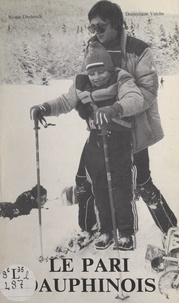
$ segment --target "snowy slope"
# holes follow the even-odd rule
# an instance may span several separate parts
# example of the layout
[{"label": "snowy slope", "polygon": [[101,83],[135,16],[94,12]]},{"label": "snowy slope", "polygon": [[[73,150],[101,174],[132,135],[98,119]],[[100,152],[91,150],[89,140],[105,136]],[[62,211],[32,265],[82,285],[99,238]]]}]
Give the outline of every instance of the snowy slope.
[{"label": "snowy slope", "polygon": [[[138,278],[154,278],[156,286],[160,274],[153,273],[145,260],[145,253],[147,244],[153,244],[161,247],[161,233],[154,224],[143,201],[139,200],[137,204],[139,223],[139,230],[137,234],[137,249],[133,252],[119,252],[113,251],[111,246],[107,251],[95,251],[93,244],[73,256],[74,273],[49,273],[49,262],[39,263],[40,249],[38,215],[38,210],[32,210],[30,215],[16,218],[12,220],[0,218],[1,234],[0,238],[1,244],[1,270],[12,264],[24,264],[32,270],[39,284],[46,278],[53,290],[53,280],[56,276],[60,279],[72,277],[80,278],[84,277],[105,278],[119,278],[119,273],[94,272],[100,257],[108,267],[109,258],[129,258],[129,273],[123,273],[123,278],[132,278],[137,284]],[[78,229],[77,220],[77,206],[66,207],[62,206],[60,194],[63,188],[74,183],[74,178],[78,165],[81,150],[88,135],[84,121],[80,120],[76,113],[74,112],[58,118],[50,117],[47,122],[57,123],[55,127],[41,128],[39,132],[40,142],[40,161],[41,183],[48,191],[48,200],[42,212],[43,253],[45,258],[53,253],[55,247],[75,229]],[[1,86],[1,112],[3,119],[2,146],[2,190],[1,201],[10,201],[14,202],[18,195],[24,191],[33,187],[36,182],[35,151],[35,137],[33,127],[33,123],[29,118],[29,109],[32,105],[52,99],[67,91],[71,81],[65,80],[52,83],[48,86]],[[154,182],[159,188],[179,219],[179,213],[178,198],[179,194],[178,181],[179,162],[178,158],[179,150],[179,140],[178,133],[179,129],[178,114],[179,110],[178,91],[179,77],[165,77],[164,88],[159,90],[159,105],[165,136],[164,140],[150,148],[151,169]],[[74,302],[83,303],[101,300],[105,303],[116,302],[115,297],[117,293],[113,288],[111,292],[82,293],[79,287],[75,293],[63,292],[39,292],[39,288],[28,301],[29,303],[62,302],[70,303]],[[158,290],[146,293],[143,285],[143,292],[137,292],[137,286],[126,301],[131,303],[142,302],[169,302]],[[80,265],[82,258],[91,258],[95,261],[89,273],[82,273]],[[0,302],[5,303],[9,302],[0,292]],[[178,297],[172,297],[170,303],[178,302]],[[58,267],[61,261],[58,260]]]}]

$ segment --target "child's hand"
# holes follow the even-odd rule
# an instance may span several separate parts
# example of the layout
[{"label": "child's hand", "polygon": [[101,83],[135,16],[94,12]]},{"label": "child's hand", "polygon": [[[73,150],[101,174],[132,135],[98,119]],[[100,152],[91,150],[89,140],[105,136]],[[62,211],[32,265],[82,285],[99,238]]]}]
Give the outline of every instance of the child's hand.
[{"label": "child's hand", "polygon": [[88,91],[85,91],[78,93],[78,96],[82,103],[84,104],[89,103],[93,103],[93,100],[90,92]]}]

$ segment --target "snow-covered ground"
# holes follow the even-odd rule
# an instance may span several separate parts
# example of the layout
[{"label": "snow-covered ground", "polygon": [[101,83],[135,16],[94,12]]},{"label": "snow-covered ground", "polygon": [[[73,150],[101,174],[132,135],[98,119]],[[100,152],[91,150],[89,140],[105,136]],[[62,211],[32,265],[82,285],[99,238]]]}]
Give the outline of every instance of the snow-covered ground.
[{"label": "snow-covered ground", "polygon": [[[178,302],[179,295],[168,300],[159,293],[157,284],[160,274],[153,273],[145,260],[145,252],[148,243],[161,247],[161,233],[154,223],[143,201],[140,199],[137,203],[139,222],[139,230],[137,234],[137,247],[135,251],[126,253],[113,251],[111,247],[104,251],[95,251],[92,245],[73,256],[74,271],[69,273],[59,272],[55,273],[49,272],[49,261],[40,263],[38,259],[41,253],[39,235],[38,211],[33,209],[29,215],[16,218],[12,220],[0,218],[1,236],[0,234],[1,248],[0,253],[1,271],[9,265],[18,264],[23,264],[32,270],[38,283],[38,289],[28,301],[29,303],[62,302],[70,303],[74,302],[83,303],[100,300],[104,303],[116,302],[115,297],[117,293],[113,287],[111,292],[81,292],[80,287],[76,287],[76,292],[72,293],[67,291],[61,292],[55,292],[52,287],[54,278],[65,279],[74,277],[79,278],[119,278],[119,273],[94,272],[101,257],[108,268],[109,258],[129,258],[129,273],[123,273],[123,278],[132,278],[136,284],[135,290],[129,293],[130,297],[125,301],[130,303],[143,302]],[[62,206],[61,192],[64,187],[74,184],[74,179],[83,145],[88,135],[84,121],[80,120],[75,111],[59,117],[46,118],[48,122],[56,123],[57,125],[46,129],[42,127],[39,131],[40,145],[40,165],[41,183],[48,191],[48,201],[42,211],[42,221],[43,251],[44,257],[50,256],[58,244],[72,232],[74,228],[78,229],[77,220],[77,206]],[[1,98],[0,102],[1,112],[1,182],[2,190],[0,200],[14,202],[18,195],[24,191],[32,188],[36,183],[35,136],[33,121],[29,119],[29,110],[31,106],[50,100],[58,96],[63,92],[67,91],[72,81],[66,80],[53,82],[48,86],[40,86],[30,85],[24,86],[10,85],[1,86]],[[165,77],[164,88],[159,90],[159,106],[165,137],[162,141],[150,148],[150,161],[153,180],[164,196],[179,219],[179,205],[178,201],[179,193],[178,181],[179,163],[179,124],[178,120],[179,104],[178,97],[179,77],[175,76]],[[81,264],[82,258],[92,258],[94,263],[88,274],[81,271]],[[145,281],[148,277],[155,279],[156,290],[152,292],[145,292]],[[46,279],[53,292],[46,292],[46,288],[39,292],[43,279]],[[143,278],[142,292],[137,291],[138,278]],[[0,303],[10,302],[0,293]],[[61,264],[59,259],[57,267]]]}]

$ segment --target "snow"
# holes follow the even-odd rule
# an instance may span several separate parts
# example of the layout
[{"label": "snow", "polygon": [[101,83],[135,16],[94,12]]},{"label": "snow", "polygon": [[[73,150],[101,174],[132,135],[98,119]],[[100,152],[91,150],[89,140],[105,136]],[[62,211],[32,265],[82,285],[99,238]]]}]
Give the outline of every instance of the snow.
[{"label": "snow", "polygon": [[[137,286],[133,292],[129,293],[129,298],[125,300],[132,303],[141,302],[168,302],[175,303],[179,299],[173,296],[170,302],[159,292],[157,284],[161,274],[154,273],[145,261],[145,255],[147,244],[151,244],[162,247],[161,241],[162,237],[161,233],[154,223],[143,201],[140,199],[137,203],[139,222],[139,230],[136,236],[137,248],[131,252],[117,252],[112,250],[112,246],[104,251],[95,251],[92,244],[72,257],[74,269],[72,273],[59,272],[55,273],[50,272],[49,261],[40,263],[38,259],[41,253],[38,215],[38,211],[34,209],[28,216],[22,216],[12,220],[0,218],[1,234],[0,238],[1,244],[1,270],[12,264],[23,264],[32,270],[39,284],[39,288],[28,301],[29,303],[62,302],[70,303],[75,301],[79,303],[101,300],[105,303],[110,302],[116,302],[115,297],[118,293],[113,288],[111,292],[81,292],[78,287],[75,293],[65,292],[46,291],[38,292],[45,277],[52,288],[54,278],[62,279],[75,277],[79,279],[87,277],[119,279],[119,273],[94,272],[101,257],[108,268],[109,258],[129,258],[129,273],[122,273],[122,278],[132,278],[137,283],[137,279],[141,278],[145,279],[150,278],[155,279],[156,290],[152,292],[144,292],[145,287],[143,283],[143,292],[137,292]],[[52,117],[46,121],[57,124],[46,129],[42,127],[39,131],[40,155],[40,171],[41,183],[48,191],[48,200],[42,212],[42,230],[43,254],[45,258],[51,256],[56,246],[69,236],[73,229],[78,229],[77,219],[78,213],[77,205],[68,207],[62,206],[61,193],[63,188],[74,184],[74,180],[82,148],[88,135],[85,123],[78,117],[77,112],[73,111],[67,115],[63,115],[58,118]],[[71,84],[71,80],[52,81],[49,86],[24,85],[7,85],[1,86],[1,139],[2,145],[1,150],[2,168],[1,185],[2,183],[1,201],[9,201],[14,202],[18,195],[24,191],[32,188],[36,183],[35,135],[33,122],[29,117],[29,107],[52,99],[67,91]],[[179,194],[178,181],[179,162],[178,158],[179,150],[179,138],[178,133],[179,129],[178,114],[179,110],[178,93],[179,76],[165,77],[164,88],[159,90],[159,108],[165,134],[165,138],[154,146],[150,147],[150,162],[153,180],[164,196],[179,219],[179,213],[178,198]],[[81,263],[83,258],[91,258],[95,261],[88,274],[81,271]],[[0,293],[0,303],[10,302]],[[58,269],[60,265],[60,260],[56,260]]]}]

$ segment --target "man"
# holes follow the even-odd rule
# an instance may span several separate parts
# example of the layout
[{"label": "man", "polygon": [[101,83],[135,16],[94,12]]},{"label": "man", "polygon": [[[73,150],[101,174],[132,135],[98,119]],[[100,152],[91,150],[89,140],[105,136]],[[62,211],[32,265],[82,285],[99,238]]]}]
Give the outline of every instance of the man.
[{"label": "man", "polygon": [[[143,95],[145,100],[148,104],[148,109],[140,114],[134,117],[135,136],[133,136],[134,163],[137,168],[137,191],[146,204],[156,224],[165,235],[169,228],[177,225],[177,220],[175,216],[158,189],[153,183],[149,165],[149,160],[148,147],[162,139],[164,136],[158,111],[157,95],[158,87],[158,79],[151,50],[145,42],[127,35],[125,28],[122,11],[118,5],[109,1],[98,1],[91,9],[88,14],[88,18],[90,23],[88,29],[94,35],[88,42],[86,49],[85,56],[87,55],[90,43],[96,41],[100,42],[112,57],[113,64],[129,72],[135,79],[137,85],[140,89]],[[80,195],[80,188],[82,188],[81,200],[84,195],[84,186],[83,182],[86,178],[85,174],[83,153],[76,178],[79,197]],[[123,242],[129,239],[123,234]]]}]

